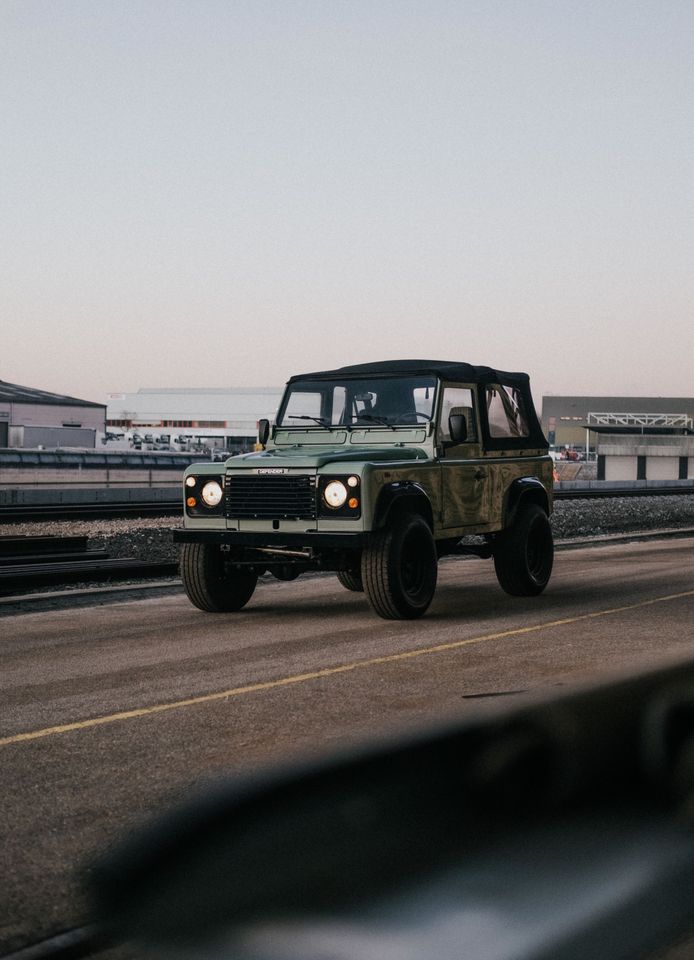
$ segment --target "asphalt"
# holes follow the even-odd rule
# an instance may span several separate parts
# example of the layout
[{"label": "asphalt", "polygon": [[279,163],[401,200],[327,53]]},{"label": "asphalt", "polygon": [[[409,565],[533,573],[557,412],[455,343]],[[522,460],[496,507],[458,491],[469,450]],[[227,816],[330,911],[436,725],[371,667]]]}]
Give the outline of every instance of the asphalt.
[{"label": "asphalt", "polygon": [[0,897],[0,955],[89,920],[88,889],[91,863],[135,828],[216,779],[406,730],[483,707],[485,701],[563,688],[590,677],[692,651],[691,623],[694,610],[694,539],[589,546],[559,553],[551,585],[540,598],[517,599],[500,592],[489,561],[442,561],[437,595],[427,616],[416,622],[384,622],[371,613],[363,596],[343,590],[333,576],[263,584],[244,611],[229,615],[207,615],[195,610],[181,593],[3,617],[0,687],[0,769],[3,797],[0,837],[4,869]]}]

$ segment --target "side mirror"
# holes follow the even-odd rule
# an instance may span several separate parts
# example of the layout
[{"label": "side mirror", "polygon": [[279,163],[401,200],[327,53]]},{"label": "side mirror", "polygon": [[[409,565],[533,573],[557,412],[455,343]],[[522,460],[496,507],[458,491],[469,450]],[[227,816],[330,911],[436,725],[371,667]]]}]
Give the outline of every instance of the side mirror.
[{"label": "side mirror", "polygon": [[270,421],[264,418],[258,421],[258,442],[264,447],[268,440],[270,432]]},{"label": "side mirror", "polygon": [[449,432],[452,442],[456,444],[464,443],[467,439],[468,435],[466,417],[462,414],[451,414],[449,417]]}]

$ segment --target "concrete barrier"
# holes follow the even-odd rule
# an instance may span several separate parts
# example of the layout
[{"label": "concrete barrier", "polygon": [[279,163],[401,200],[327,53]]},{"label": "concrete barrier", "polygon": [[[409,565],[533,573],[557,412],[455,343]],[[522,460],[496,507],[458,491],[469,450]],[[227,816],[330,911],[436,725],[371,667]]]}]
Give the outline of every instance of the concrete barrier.
[{"label": "concrete barrier", "polygon": [[161,503],[182,502],[182,494],[179,489],[163,487],[121,487],[117,489],[108,488],[74,489],[67,488],[39,489],[26,488],[10,490],[0,490],[0,507],[19,506],[75,504],[79,505],[133,503]]},{"label": "concrete barrier", "polygon": [[633,481],[581,480],[561,480],[555,483],[554,487],[556,492],[581,491],[587,492],[592,491],[608,494],[614,491],[623,491],[627,494],[642,491],[649,491],[655,494],[665,492],[684,493],[694,493],[694,480],[687,479],[683,480],[637,480]]}]

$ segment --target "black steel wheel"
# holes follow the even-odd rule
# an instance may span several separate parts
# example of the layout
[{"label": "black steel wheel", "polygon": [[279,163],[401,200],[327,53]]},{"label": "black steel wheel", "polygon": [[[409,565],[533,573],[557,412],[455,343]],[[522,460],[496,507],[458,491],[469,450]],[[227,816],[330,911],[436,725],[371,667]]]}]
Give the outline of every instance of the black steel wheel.
[{"label": "black steel wheel", "polygon": [[497,538],[494,548],[494,561],[497,578],[504,591],[513,596],[531,596],[540,594],[546,587],[551,575],[554,550],[552,532],[548,516],[538,504],[530,504],[518,514],[513,524]]},{"label": "black steel wheel", "polygon": [[357,592],[364,592],[364,586],[360,571],[344,570],[337,572],[337,579],[344,588],[350,591]]},{"label": "black steel wheel", "polygon": [[247,571],[229,570],[224,559],[224,555],[217,546],[211,544],[193,543],[186,543],[182,546],[180,562],[180,572],[184,588],[191,602],[200,609],[207,612],[231,612],[241,610],[250,599],[255,589],[258,577],[256,571]]},{"label": "black steel wheel", "polygon": [[414,619],[423,615],[433,599],[437,578],[437,554],[432,532],[423,517],[415,514],[406,514],[398,518],[389,526],[371,534],[362,553],[361,573],[366,595],[374,611],[385,619]]}]

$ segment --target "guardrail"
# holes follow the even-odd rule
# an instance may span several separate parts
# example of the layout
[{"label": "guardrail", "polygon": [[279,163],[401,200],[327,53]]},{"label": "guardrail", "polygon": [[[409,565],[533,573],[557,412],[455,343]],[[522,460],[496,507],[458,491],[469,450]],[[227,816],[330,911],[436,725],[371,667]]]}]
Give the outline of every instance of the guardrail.
[{"label": "guardrail", "polygon": [[0,452],[0,491],[26,488],[49,489],[64,487],[75,489],[97,489],[101,488],[178,486],[186,466],[194,462],[209,462],[210,454],[162,453],[135,453],[125,452],[108,454],[95,452],[87,452],[6,450]]},{"label": "guardrail", "polygon": [[50,468],[64,470],[84,469],[88,470],[125,467],[133,467],[183,469],[191,462],[209,462],[212,457],[209,453],[189,453],[169,451],[121,451],[117,452],[25,449],[2,449],[0,453],[0,470],[26,467]]},{"label": "guardrail", "polygon": [[559,481],[554,483],[554,496],[558,499],[580,498],[585,499],[600,497],[623,497],[677,495],[694,494],[694,479],[684,480],[653,480],[621,481],[587,480]]}]

